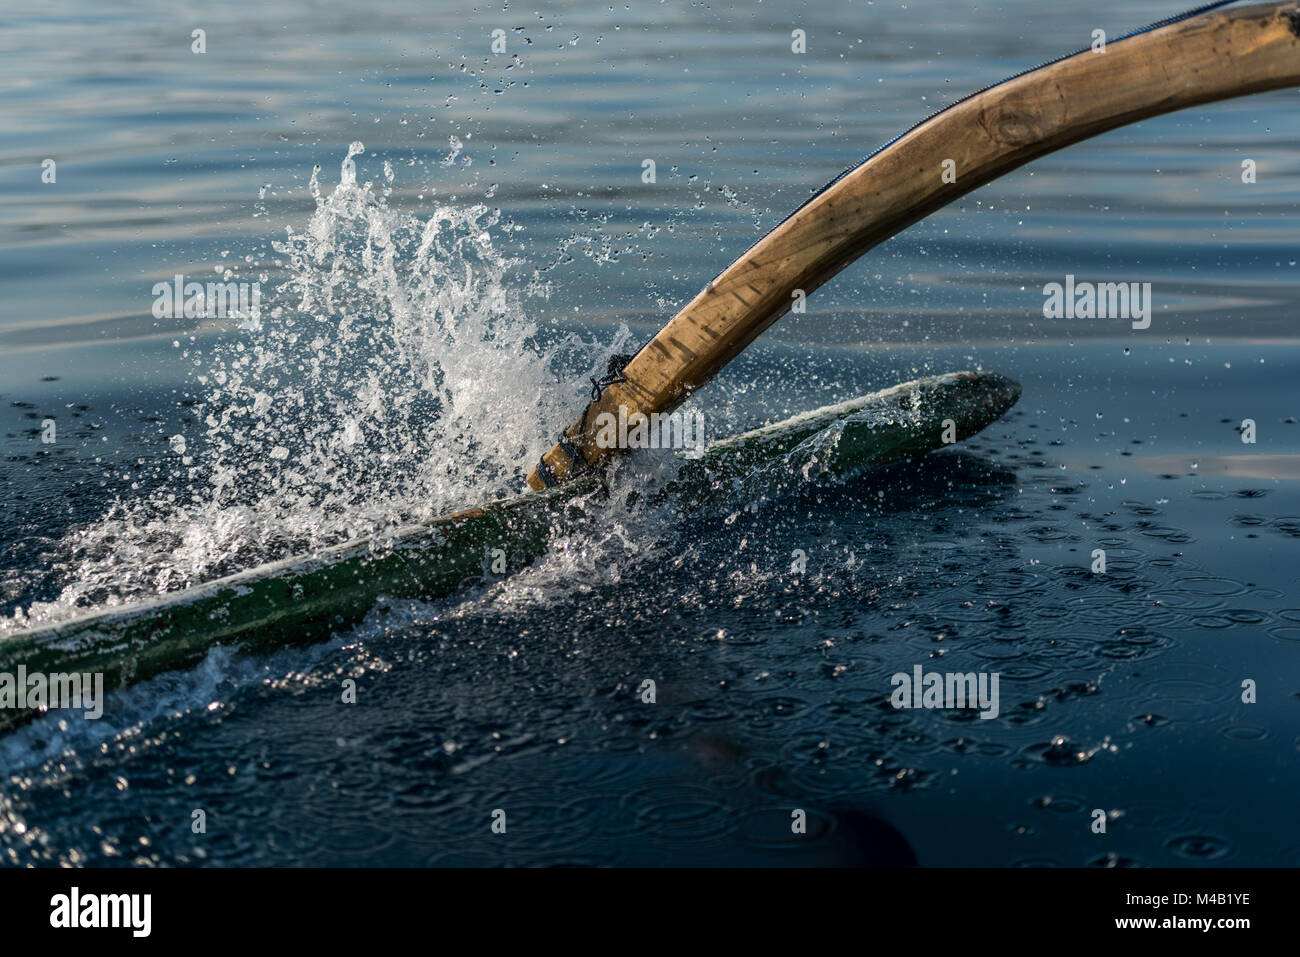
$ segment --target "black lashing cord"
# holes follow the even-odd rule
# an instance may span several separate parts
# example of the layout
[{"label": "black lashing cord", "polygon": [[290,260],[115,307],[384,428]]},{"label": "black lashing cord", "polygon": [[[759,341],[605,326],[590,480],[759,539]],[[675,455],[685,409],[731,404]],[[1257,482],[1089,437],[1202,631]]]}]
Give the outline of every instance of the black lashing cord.
[{"label": "black lashing cord", "polygon": [[[607,361],[607,372],[602,378],[591,377],[592,389],[590,403],[584,408],[577,432],[579,438],[585,431],[587,415],[592,403],[598,402],[606,389],[612,385],[628,382],[622,371],[630,363],[637,353],[632,354],[612,354]],[[592,466],[578,446],[569,440],[567,430],[562,432],[556,443],[569,457],[570,465],[566,481],[592,470]],[[536,471],[547,489],[559,484],[547,465],[543,456],[539,460]]]}]

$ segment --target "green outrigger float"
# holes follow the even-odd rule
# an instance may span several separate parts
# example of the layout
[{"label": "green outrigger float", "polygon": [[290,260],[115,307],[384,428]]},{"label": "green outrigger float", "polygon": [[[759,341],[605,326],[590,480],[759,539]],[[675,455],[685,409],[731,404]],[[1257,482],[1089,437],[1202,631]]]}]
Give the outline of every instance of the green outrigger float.
[{"label": "green outrigger float", "polygon": [[[218,644],[252,651],[320,640],[358,623],[383,597],[432,600],[524,567],[546,553],[555,531],[573,524],[604,497],[601,481],[591,474],[552,490],[526,494],[402,529],[379,542],[364,539],[260,567],[154,599],[45,625],[0,639],[0,673],[15,673],[21,664],[29,674],[104,673],[106,688],[116,688],[195,663]],[[688,514],[723,508],[760,471],[766,488],[806,482],[804,468],[814,457],[817,475],[844,480],[857,472],[909,459],[976,433],[1005,413],[1019,398],[1020,385],[997,374],[963,372],[917,380],[711,444],[699,459],[684,459],[675,478],[657,492]],[[0,730],[31,717],[31,712],[0,710]],[[505,561],[505,573],[491,571],[493,561]]]}]

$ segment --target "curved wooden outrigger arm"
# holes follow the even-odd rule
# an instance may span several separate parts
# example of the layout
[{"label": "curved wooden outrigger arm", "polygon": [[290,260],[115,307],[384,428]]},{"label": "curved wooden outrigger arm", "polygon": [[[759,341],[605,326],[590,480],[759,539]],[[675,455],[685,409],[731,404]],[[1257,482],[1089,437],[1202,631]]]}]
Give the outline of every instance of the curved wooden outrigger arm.
[{"label": "curved wooden outrigger arm", "polygon": [[[528,476],[529,487],[541,490],[598,467],[613,450],[596,443],[598,415],[668,412],[711,378],[790,308],[795,289],[809,293],[871,248],[948,203],[1042,155],[1135,121],[1227,98],[1300,85],[1300,3],[1290,0],[1223,11],[1220,2],[1108,43],[1103,52],[1083,51],[1021,74],[968,97],[929,118],[835,179],[713,280],[628,362],[604,379],[595,398]],[[955,182],[944,182],[943,161],[955,161]]]}]

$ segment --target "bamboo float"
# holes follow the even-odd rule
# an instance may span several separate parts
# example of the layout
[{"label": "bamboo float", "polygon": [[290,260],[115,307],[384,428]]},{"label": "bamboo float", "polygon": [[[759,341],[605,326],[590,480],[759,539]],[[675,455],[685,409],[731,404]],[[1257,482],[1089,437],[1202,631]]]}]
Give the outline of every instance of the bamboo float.
[{"label": "bamboo float", "polygon": [[[556,527],[577,525],[600,486],[593,475],[544,494],[529,493],[394,531],[382,541],[364,539],[266,565],[152,599],[36,626],[0,639],[0,674],[103,674],[106,688],[114,689],[198,662],[215,645],[253,652],[319,640],[360,623],[382,598],[434,600],[518,571],[546,552]],[[728,498],[780,491],[785,484],[804,483],[805,445],[815,455],[818,474],[834,478],[912,458],[946,445],[945,423],[951,421],[951,439],[962,440],[985,428],[1013,406],[1021,393],[1017,382],[988,372],[961,372],[912,381],[711,444],[699,459],[685,461],[673,482],[654,493],[688,513],[733,506]],[[0,731],[32,717],[32,711],[9,706],[0,693]],[[492,570],[495,555],[504,565]]]},{"label": "bamboo float", "polygon": [[[1084,51],[1044,65],[972,95],[929,118],[835,179],[713,280],[621,369],[527,476],[528,486],[541,490],[598,467],[613,449],[596,444],[595,423],[601,414],[669,412],[712,377],[791,307],[794,291],[811,292],[871,248],[952,201],[1038,157],[1109,130],[1147,118],[1227,98],[1300,85],[1300,4],[1282,1],[1228,11],[1189,14],[1106,44],[1105,52]],[[955,162],[955,182],[943,182],[942,161]]]}]

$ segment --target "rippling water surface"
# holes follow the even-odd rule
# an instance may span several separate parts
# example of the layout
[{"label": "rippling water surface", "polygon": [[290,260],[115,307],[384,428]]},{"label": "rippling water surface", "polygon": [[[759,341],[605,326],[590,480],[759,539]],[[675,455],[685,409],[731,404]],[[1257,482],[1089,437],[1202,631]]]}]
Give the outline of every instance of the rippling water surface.
[{"label": "rippling water surface", "polygon": [[[115,694],[100,722],[52,714],[0,739],[0,858],[12,863],[429,864],[1300,864],[1300,835],[1290,822],[1297,783],[1300,622],[1300,339],[1296,338],[1300,101],[1288,90],[1151,120],[1047,158],[967,197],[870,253],[784,319],[692,402],[717,436],[932,372],[983,366],[1023,382],[1020,406],[976,439],[923,461],[695,520],[617,500],[524,573],[438,603],[380,602],[363,625],[315,646],[244,658],[217,649],[200,666]],[[608,354],[643,341],[720,269],[840,169],[955,98],[1031,64],[1178,11],[1165,3],[1067,5],[894,3],[485,7],[396,2],[368,10],[279,1],[222,8],[65,3],[4,15],[0,32],[0,638],[25,625],[156,594],[515,491]],[[1065,278],[1153,283],[1153,323],[1043,319],[1042,285]],[[1001,674],[1000,715],[891,708],[890,676],[914,668]],[[156,318],[153,287],[180,275],[260,284],[260,316]],[[790,53],[792,28],[808,31],[808,54]],[[794,808],[808,813],[808,835],[790,833]],[[190,832],[194,808],[207,811],[208,834]],[[345,678],[357,681],[357,704],[339,703]],[[488,830],[496,808],[508,812],[507,834]],[[1109,815],[1105,836],[1089,829],[1095,808]],[[1258,442],[1241,443],[1242,419],[1256,421]]]}]

